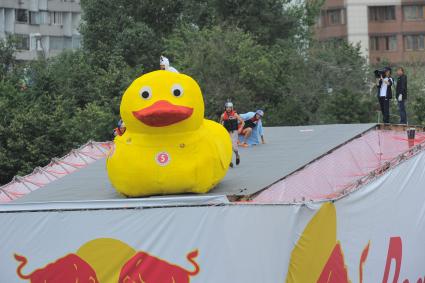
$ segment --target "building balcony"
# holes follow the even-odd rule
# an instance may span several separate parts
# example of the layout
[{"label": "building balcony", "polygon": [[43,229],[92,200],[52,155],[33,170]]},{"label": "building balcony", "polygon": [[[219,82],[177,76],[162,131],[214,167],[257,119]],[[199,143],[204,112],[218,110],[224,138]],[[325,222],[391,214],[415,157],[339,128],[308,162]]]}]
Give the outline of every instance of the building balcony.
[{"label": "building balcony", "polygon": [[0,6],[3,8],[23,9],[29,9],[29,1],[13,0],[0,0]]},{"label": "building balcony", "polygon": [[38,58],[38,56],[46,56],[46,58],[49,58],[54,57],[66,50],[64,49],[62,50],[50,50],[43,52],[45,53],[39,51],[33,50],[18,50],[15,55],[16,55],[16,59],[22,61],[29,61],[34,60]]},{"label": "building balcony", "polygon": [[51,11],[57,11],[68,12],[81,13],[81,7],[79,3],[75,2],[62,2],[58,0],[54,1],[49,1],[48,4],[48,10]]},{"label": "building balcony", "polygon": [[405,51],[403,55],[403,60],[406,62],[425,62],[425,51],[423,50],[420,50],[416,51]]},{"label": "building balcony", "polygon": [[56,25],[42,24],[38,25],[22,24],[15,24],[15,33],[18,34],[22,34],[39,33],[45,36],[61,36],[65,35],[64,26],[62,25]]},{"label": "building balcony", "polygon": [[369,21],[369,27],[368,25],[369,33],[369,34],[373,34],[384,33],[388,34],[391,33],[396,33],[401,30],[401,21],[397,20],[391,20],[393,21],[389,21],[375,22]]},{"label": "building balcony", "polygon": [[33,50],[18,50],[16,54],[16,58],[17,60],[28,61],[32,60],[37,59],[37,51]]},{"label": "building balcony", "polygon": [[340,25],[336,25],[323,27],[316,27],[315,30],[315,34],[317,39],[322,40],[330,38],[339,38],[346,37],[347,35],[347,27],[344,23]]},{"label": "building balcony", "polygon": [[401,28],[401,31],[404,33],[411,33],[409,32],[416,33],[425,33],[425,19],[421,20],[409,21],[403,21]]}]

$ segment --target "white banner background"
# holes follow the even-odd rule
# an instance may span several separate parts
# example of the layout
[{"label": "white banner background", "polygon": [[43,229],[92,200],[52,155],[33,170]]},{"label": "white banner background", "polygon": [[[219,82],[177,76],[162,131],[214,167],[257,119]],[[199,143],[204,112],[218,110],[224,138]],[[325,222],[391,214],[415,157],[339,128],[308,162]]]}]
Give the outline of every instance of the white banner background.
[{"label": "white banner background", "polygon": [[[232,283],[259,282],[285,282],[292,250],[306,226],[322,204],[313,204],[308,206],[288,205],[236,205],[102,210],[64,211],[0,212],[0,283],[24,282],[16,274],[17,263],[13,256],[16,252],[27,257],[29,261],[23,271],[27,274],[70,253],[75,253],[82,245],[96,238],[112,238],[120,240],[138,251],[143,251],[189,270],[194,269],[185,256],[194,249],[200,250],[196,261],[202,269],[199,274],[191,278],[191,282]],[[425,153],[421,154],[404,163],[371,184],[335,203],[337,218],[337,238],[340,242],[351,282],[360,282],[359,273],[360,254],[370,240],[370,251],[364,266],[364,282],[383,282],[390,237],[400,237],[402,241],[402,262],[398,282],[425,282]],[[396,263],[392,262],[388,282],[393,282]]]}]

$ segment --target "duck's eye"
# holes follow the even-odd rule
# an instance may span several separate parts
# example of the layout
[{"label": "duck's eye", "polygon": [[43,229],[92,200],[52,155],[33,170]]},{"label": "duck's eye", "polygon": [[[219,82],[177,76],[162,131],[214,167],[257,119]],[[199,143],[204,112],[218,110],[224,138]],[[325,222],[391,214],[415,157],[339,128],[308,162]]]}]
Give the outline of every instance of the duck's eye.
[{"label": "duck's eye", "polygon": [[172,89],[172,94],[176,97],[180,97],[182,96],[184,91],[183,90],[182,86],[178,84],[174,84],[176,85],[173,85],[171,91]]},{"label": "duck's eye", "polygon": [[143,87],[142,89],[141,87],[140,93],[139,91],[141,97],[146,100],[150,99],[152,96],[152,91],[150,87]]}]

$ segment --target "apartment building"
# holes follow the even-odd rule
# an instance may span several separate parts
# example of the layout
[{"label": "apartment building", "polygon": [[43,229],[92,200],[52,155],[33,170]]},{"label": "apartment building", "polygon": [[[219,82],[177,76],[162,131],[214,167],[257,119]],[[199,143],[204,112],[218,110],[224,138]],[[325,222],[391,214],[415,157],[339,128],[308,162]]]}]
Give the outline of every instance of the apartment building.
[{"label": "apartment building", "polygon": [[80,47],[81,38],[78,30],[81,19],[81,13],[80,0],[0,0],[0,38],[5,38],[8,34],[12,34],[16,36],[18,40],[18,48],[17,59],[22,60],[32,60],[40,56],[49,57],[54,56],[66,49],[76,49]]},{"label": "apartment building", "polygon": [[344,39],[356,44],[359,43],[363,54],[368,57],[371,63],[376,63],[387,61],[392,63],[421,61],[425,63],[425,0],[326,0],[318,20],[315,28],[316,36],[319,40],[338,39]]}]

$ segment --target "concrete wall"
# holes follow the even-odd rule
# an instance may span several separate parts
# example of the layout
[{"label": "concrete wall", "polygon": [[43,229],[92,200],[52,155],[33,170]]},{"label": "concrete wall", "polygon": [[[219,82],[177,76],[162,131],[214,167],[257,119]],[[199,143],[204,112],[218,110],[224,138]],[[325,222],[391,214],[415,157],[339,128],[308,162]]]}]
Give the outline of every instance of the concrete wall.
[{"label": "concrete wall", "polygon": [[368,56],[369,39],[368,34],[368,9],[366,5],[354,3],[359,1],[347,0],[347,37],[348,41],[354,44],[360,44],[361,48],[361,51],[364,56]]}]

